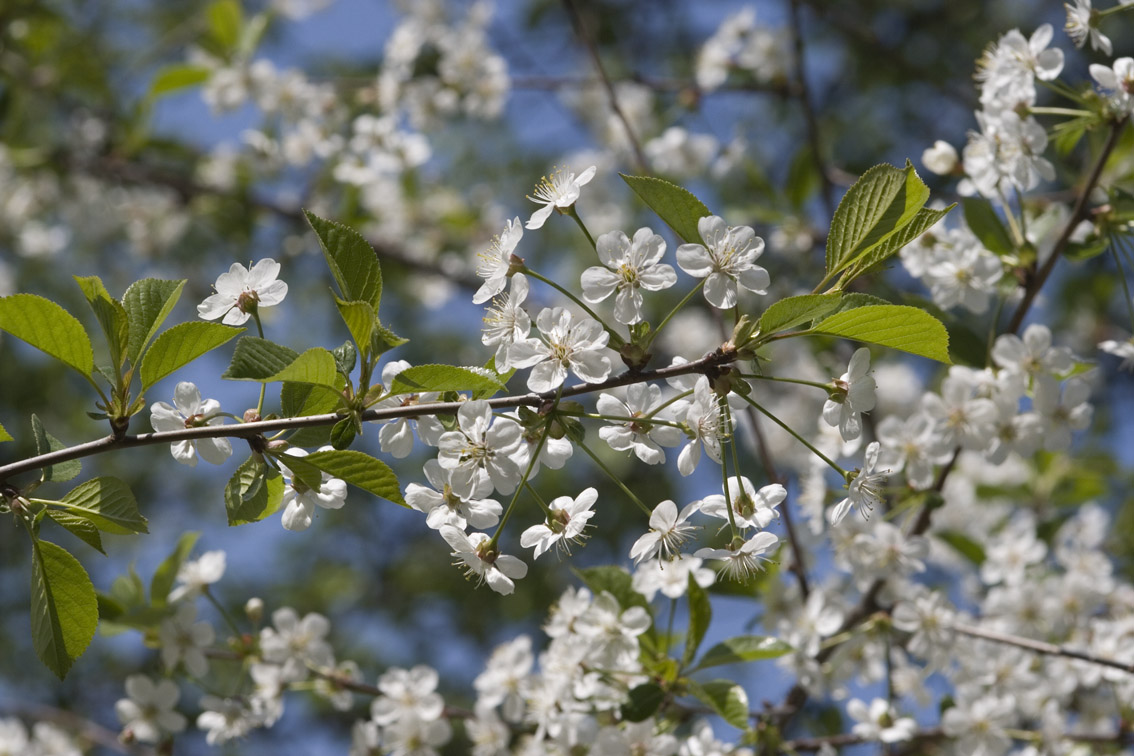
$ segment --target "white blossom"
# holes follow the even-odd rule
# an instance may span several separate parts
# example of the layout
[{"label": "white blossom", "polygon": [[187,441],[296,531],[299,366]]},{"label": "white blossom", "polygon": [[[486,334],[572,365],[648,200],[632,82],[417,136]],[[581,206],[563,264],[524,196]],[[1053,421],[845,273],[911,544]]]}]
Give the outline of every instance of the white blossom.
[{"label": "white blossom", "polygon": [[164,678],[156,683],[144,675],[130,675],[124,683],[128,698],[120,699],[115,703],[115,710],[124,732],[137,741],[156,744],[169,734],[182,731],[186,725],[185,716],[173,710],[180,697],[180,691],[173,681]]},{"label": "white blossom", "polygon": [[[220,415],[220,403],[214,399],[202,400],[197,386],[190,382],[179,382],[175,388],[173,406],[163,402],[155,402],[151,407],[151,424],[156,432],[168,432],[206,426],[216,426],[224,424],[225,418]],[[196,466],[198,456],[211,464],[221,464],[233,453],[229,439],[218,437],[180,440],[171,444],[171,453],[175,460],[192,467]]]},{"label": "white blossom", "polygon": [[549,176],[544,176],[534,190],[535,196],[528,198],[543,206],[533,213],[525,227],[530,230],[541,228],[554,210],[561,212],[573,206],[580,195],[582,186],[591,181],[597,170],[597,166],[591,166],[577,176],[572,172],[557,167]]},{"label": "white blossom", "polygon": [[273,306],[282,302],[289,288],[285,282],[277,280],[281,265],[274,260],[265,257],[249,269],[238,263],[233,263],[228,272],[221,274],[215,284],[216,293],[206,298],[198,307],[198,315],[203,319],[212,321],[222,317],[224,325],[237,326],[246,322],[259,307]]},{"label": "white blossom", "polygon": [[698,232],[705,244],[690,243],[679,246],[676,253],[678,264],[687,274],[697,278],[704,278],[704,296],[709,303],[720,309],[729,309],[737,304],[737,286],[764,295],[771,281],[767,271],[754,263],[764,251],[764,240],[756,236],[752,228],[746,226],[730,227],[719,216],[705,216],[698,221]]},{"label": "white blossom", "polygon": [[587,268],[581,278],[583,299],[590,303],[599,303],[616,291],[614,315],[616,321],[625,324],[634,324],[642,320],[642,290],[657,291],[673,286],[678,279],[671,265],[660,263],[666,247],[664,239],[644,226],[636,231],[632,241],[621,231],[613,231],[600,235],[596,241],[596,251],[604,267],[598,266]]},{"label": "white blossom", "polygon": [[555,390],[565,381],[569,370],[585,382],[596,383],[606,380],[614,366],[608,346],[609,334],[599,322],[587,317],[575,318],[565,307],[544,308],[537,317],[536,324],[544,339],[527,339],[515,342],[509,350],[509,363],[512,368],[533,368],[527,379],[528,389],[538,393]]},{"label": "white blossom", "polygon": [[478,532],[467,534],[449,525],[445,525],[440,528],[440,533],[453,550],[452,555],[460,560],[457,564],[463,564],[468,577],[477,579],[478,584],[486,581],[491,589],[506,596],[513,593],[515,586],[514,581],[523,578],[528,572],[527,564],[514,556],[503,554],[490,545],[490,539],[486,534]]}]

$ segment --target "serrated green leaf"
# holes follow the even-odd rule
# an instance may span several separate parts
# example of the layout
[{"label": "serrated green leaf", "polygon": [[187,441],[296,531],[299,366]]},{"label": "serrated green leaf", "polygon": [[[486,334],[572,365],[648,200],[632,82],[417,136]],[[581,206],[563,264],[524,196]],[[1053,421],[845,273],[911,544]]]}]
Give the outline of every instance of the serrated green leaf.
[{"label": "serrated green leaf", "polygon": [[126,359],[128,350],[129,328],[128,316],[123,306],[109,294],[98,276],[83,277],[73,276],[96,316],[107,342],[112,364],[111,375],[115,377],[110,379],[112,385],[116,384],[116,378]]},{"label": "serrated green leaf", "polygon": [[[64,450],[67,446],[48,433],[37,415],[32,414],[31,418],[33,433],[36,442],[37,454],[41,455],[53,451]],[[71,480],[79,475],[81,471],[81,461],[77,459],[54,464],[43,469],[43,481],[63,482]]]},{"label": "serrated green leaf", "polygon": [[151,581],[150,594],[150,601],[155,606],[164,606],[182,564],[192,551],[201,533],[192,531],[182,534],[174,549],[158,567],[155,572]]},{"label": "serrated green leaf", "polygon": [[298,353],[289,348],[258,337],[244,336],[237,341],[232,359],[228,368],[221,378],[232,380],[267,381],[285,369],[299,357]]},{"label": "serrated green leaf", "polygon": [[224,496],[229,526],[235,526],[259,521],[278,511],[283,499],[284,487],[282,475],[277,471],[268,467],[261,459],[255,456],[250,456],[238,468],[225,487]]},{"label": "serrated green leaf", "polygon": [[768,307],[758,321],[758,330],[761,335],[770,335],[821,317],[835,310],[843,296],[839,294],[810,294],[785,298]]},{"label": "serrated green leaf", "polygon": [[889,347],[950,364],[948,334],[943,324],[931,315],[915,307],[896,305],[872,305],[858,308],[833,315],[814,326],[813,332],[828,334]]},{"label": "serrated green leaf", "polygon": [[368,355],[372,346],[372,339],[377,322],[376,311],[370,303],[365,301],[345,301],[336,296],[335,299],[337,308],[355,343],[365,359]]},{"label": "serrated green leaf", "polygon": [[359,451],[337,449],[312,453],[303,458],[304,462],[313,466],[330,475],[387,500],[408,508],[401,494],[401,488],[393,471],[384,462]]},{"label": "serrated green leaf", "polygon": [[174,326],[162,333],[147,351],[141,362],[140,375],[143,392],[163,378],[178,370],[204,354],[224,344],[245,330],[217,323],[198,321],[191,321]]},{"label": "serrated green leaf", "polygon": [[826,269],[829,276],[842,271],[857,258],[911,222],[929,198],[929,190],[908,160],[904,169],[885,164],[874,166],[865,173],[847,191],[836,210],[828,237],[826,253]]},{"label": "serrated green leaf", "polygon": [[383,285],[380,267],[374,248],[354,229],[321,218],[304,210],[307,219],[318,239],[332,274],[339,288],[341,299],[348,302],[359,301],[368,302],[376,314],[379,309]]},{"label": "serrated green leaf", "polygon": [[117,534],[148,533],[147,520],[141,515],[133,494],[125,482],[113,477],[100,477],[85,482],[73,489],[60,501],[55,503],[70,512],[85,517],[94,523],[102,531]]},{"label": "serrated green leaf", "polygon": [[89,519],[59,510],[47,509],[45,515],[86,543],[105,555],[106,553],[102,546],[101,537],[97,528]]},{"label": "serrated green leaf", "polygon": [[322,471],[318,468],[305,462],[305,457],[286,453],[275,456],[278,463],[289,471],[292,480],[298,480],[305,486],[316,491],[321,490],[323,479]]},{"label": "serrated green leaf", "polygon": [[711,216],[711,211],[694,195],[681,187],[661,179],[643,176],[631,176],[620,174],[623,179],[640,198],[684,241],[690,243],[703,243],[698,230],[698,222],[702,217]]},{"label": "serrated green leaf", "polygon": [[206,8],[206,16],[212,37],[226,50],[231,50],[235,48],[240,40],[243,15],[240,3],[235,0],[215,0]]},{"label": "serrated green leaf", "polygon": [[89,337],[80,322],[64,308],[48,299],[33,294],[15,294],[0,298],[0,329],[5,331],[66,364],[86,376],[90,376],[94,368],[93,351]]},{"label": "serrated green leaf", "polygon": [[[342,408],[342,395],[338,392],[332,391],[324,387],[309,384],[289,383],[285,382],[281,390],[281,407],[283,415],[287,417],[299,417],[333,413]],[[287,439],[292,446],[306,447],[319,446],[328,442],[331,429],[329,425],[298,429]]]},{"label": "serrated green leaf", "polygon": [[358,355],[358,351],[354,344],[348,340],[331,352],[334,358],[337,370],[344,378],[350,376],[357,362]]},{"label": "serrated green leaf", "polygon": [[149,97],[154,98],[182,89],[202,84],[210,78],[212,71],[207,67],[189,64],[174,64],[163,67],[159,70],[151,82],[149,93]]},{"label": "serrated green leaf", "polygon": [[1001,257],[1014,254],[1015,247],[1007,230],[989,200],[978,197],[966,197],[961,200],[966,224],[988,250]]},{"label": "serrated green leaf", "polygon": [[[502,373],[496,368],[495,359],[495,356],[489,358],[489,360],[483,368],[496,376],[497,380],[501,386],[506,388],[506,384],[511,377],[515,374],[516,369],[512,368]],[[473,392],[473,399],[486,399],[490,398],[503,389],[495,389]]]},{"label": "serrated green leaf", "polygon": [[4,442],[13,441],[14,437],[9,434],[3,426],[4,425],[0,424],[0,443]]},{"label": "serrated green leaf", "polygon": [[286,367],[273,375],[261,380],[265,382],[283,381],[323,386],[336,391],[341,390],[345,384],[345,380],[339,371],[334,355],[324,348],[317,347],[306,350]]},{"label": "serrated green leaf", "polygon": [[747,695],[743,688],[731,681],[725,680],[716,680],[701,684],[691,681],[687,683],[690,693],[709,706],[728,723],[740,729],[747,729],[749,720],[748,701]]},{"label": "serrated green leaf", "polygon": [[689,622],[683,655],[682,665],[687,666],[691,663],[709,627],[712,616],[712,609],[708,594],[695,580],[694,575],[690,572],[688,579]]},{"label": "serrated green leaf", "polygon": [[610,592],[615,598],[624,611],[634,606],[639,606],[649,611],[649,605],[644,596],[634,590],[631,586],[631,576],[625,569],[615,566],[598,566],[574,571],[595,596],[604,591]]},{"label": "serrated green leaf", "polygon": [[921,208],[908,223],[897,230],[882,241],[851,260],[846,267],[846,272],[841,282],[844,286],[855,278],[876,269],[934,225],[950,211],[955,205],[940,210]]},{"label": "serrated green leaf", "polygon": [[980,544],[959,531],[934,531],[933,535],[952,547],[955,551],[979,567],[984,562],[986,557],[984,549]]},{"label": "serrated green leaf", "polygon": [[665,698],[665,691],[658,685],[652,682],[648,682],[639,685],[629,691],[627,698],[621,708],[621,715],[624,720],[632,722],[642,722],[657,713]]},{"label": "serrated green leaf", "polygon": [[698,670],[728,664],[733,664],[780,657],[791,652],[792,646],[774,637],[750,635],[743,635],[731,638],[715,645],[705,653],[694,669]]},{"label": "serrated green leaf", "polygon": [[354,417],[349,416],[343,418],[334,424],[331,429],[329,440],[334,449],[339,450],[347,450],[357,436],[357,423]]},{"label": "serrated green leaf", "polygon": [[66,549],[46,541],[38,540],[33,543],[33,563],[31,581],[31,624],[33,645],[40,660],[61,679],[65,677],[73,663],[89,645],[98,625],[98,603],[93,584],[80,563]]},{"label": "serrated green leaf", "polygon": [[408,343],[408,339],[398,336],[393,332],[384,326],[380,322],[377,322],[371,338],[371,356],[377,357],[392,349],[402,345]]},{"label": "serrated green leaf", "polygon": [[162,324],[178,301],[186,281],[182,280],[142,279],[131,285],[124,294],[122,301],[129,323],[129,341],[128,356],[132,364],[137,364],[146,346],[156,335]]},{"label": "serrated green leaf", "polygon": [[451,391],[458,392],[467,391],[471,392],[500,391],[504,388],[495,373],[479,367],[462,367],[433,364],[410,367],[397,374],[389,387],[389,395]]}]

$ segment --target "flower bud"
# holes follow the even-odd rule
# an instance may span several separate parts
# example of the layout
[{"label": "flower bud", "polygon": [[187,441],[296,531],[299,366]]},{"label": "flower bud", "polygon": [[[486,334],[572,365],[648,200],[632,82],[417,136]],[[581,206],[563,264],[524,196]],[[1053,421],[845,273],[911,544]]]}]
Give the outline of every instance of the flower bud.
[{"label": "flower bud", "polygon": [[261,621],[263,616],[264,606],[262,599],[258,597],[252,597],[247,600],[244,606],[244,611],[249,620],[254,624],[258,625]]}]

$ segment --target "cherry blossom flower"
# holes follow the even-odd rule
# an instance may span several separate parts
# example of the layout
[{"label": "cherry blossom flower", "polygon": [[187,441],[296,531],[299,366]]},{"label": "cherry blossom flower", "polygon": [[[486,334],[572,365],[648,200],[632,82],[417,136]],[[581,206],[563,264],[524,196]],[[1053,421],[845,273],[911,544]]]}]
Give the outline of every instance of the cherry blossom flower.
[{"label": "cherry blossom flower", "polygon": [[520,481],[521,473],[517,459],[520,452],[522,430],[519,424],[508,418],[497,418],[494,423],[490,405],[484,399],[465,403],[457,412],[458,430],[446,432],[439,439],[438,462],[442,468],[453,470],[450,480],[453,492],[461,498],[472,498],[477,488],[478,470],[486,471],[495,489],[504,495],[513,492]]},{"label": "cherry blossom flower", "polygon": [[525,275],[517,273],[512,277],[510,289],[506,298],[495,300],[483,318],[482,343],[488,346],[495,346],[494,364],[497,371],[502,372],[510,369],[510,349],[513,344],[528,338],[532,321],[522,306],[529,293],[529,283]]},{"label": "cherry blossom flower", "polygon": [[764,486],[758,492],[747,477],[730,476],[727,482],[728,499],[724,494],[711,495],[704,498],[699,509],[706,515],[729,521],[728,500],[732,504],[733,519],[738,527],[765,529],[777,515],[776,509],[786,498],[787,492],[783,485],[775,484]]},{"label": "cherry blossom flower", "polygon": [[921,159],[924,166],[930,171],[938,175],[950,175],[956,167],[958,160],[958,153],[952,145],[942,140],[938,140],[930,147],[923,151]]},{"label": "cherry blossom flower", "polygon": [[678,470],[685,477],[693,472],[700,460],[702,446],[711,459],[717,462],[721,461],[721,441],[729,435],[728,423],[720,406],[717,395],[710,389],[707,377],[701,376],[696,381],[693,400],[690,404],[686,413],[685,422],[691,437],[680,453],[678,459]]},{"label": "cherry blossom flower", "polygon": [[755,533],[749,540],[739,540],[725,549],[711,548],[701,548],[693,556],[703,559],[713,559],[723,562],[722,572],[732,579],[743,582],[755,573],[763,570],[762,562],[769,560],[763,555],[776,546],[779,540],[775,534],[765,531]]},{"label": "cherry blossom flower", "polygon": [[[347,483],[326,473],[322,473],[322,482],[318,490],[311,489],[295,477],[294,473],[280,460],[282,470],[289,480],[284,492],[282,501],[283,511],[281,522],[285,529],[293,531],[303,531],[311,526],[316,506],[327,509],[339,509],[344,505],[347,492]],[[308,454],[304,449],[291,448],[286,451],[285,455],[301,458]],[[319,448],[319,452],[329,450],[333,447],[328,446]]]},{"label": "cherry blossom flower", "polygon": [[621,451],[632,450],[639,459],[648,464],[660,464],[666,459],[661,446],[678,446],[682,438],[681,430],[671,425],[651,423],[649,418],[672,422],[675,408],[671,405],[655,412],[655,408],[660,408],[666,404],[659,385],[640,383],[626,387],[624,400],[609,392],[600,394],[596,404],[597,413],[605,416],[633,418],[624,423],[607,425],[599,428],[599,437],[608,443],[612,449]]},{"label": "cherry blossom flower", "polygon": [[[163,402],[155,402],[151,407],[151,424],[156,432],[168,432],[197,427],[223,425],[226,419],[219,416],[220,404],[216,399],[201,400],[199,389],[191,382],[179,382],[175,388],[173,406]],[[231,443],[225,438],[202,438],[177,441],[171,444],[171,453],[175,460],[192,467],[196,466],[198,456],[211,464],[222,464],[232,453]]]},{"label": "cherry blossom flower", "polygon": [[705,278],[704,293],[705,299],[716,308],[726,309],[737,305],[737,285],[758,294],[765,294],[770,281],[767,271],[754,263],[764,251],[764,240],[756,236],[752,228],[746,226],[730,227],[719,216],[704,216],[698,222],[698,231],[705,245],[693,243],[680,245],[676,252],[678,265],[688,274],[697,278]]},{"label": "cherry blossom flower", "polygon": [[426,665],[418,665],[410,669],[391,667],[378,678],[378,687],[382,694],[371,703],[371,717],[380,725],[387,726],[403,719],[415,718],[428,721],[438,719],[443,712],[444,702],[440,694],[436,692],[439,679],[437,671]]},{"label": "cherry blossom flower", "polygon": [[289,288],[285,282],[277,280],[280,269],[280,264],[270,258],[263,258],[249,269],[238,263],[233,263],[228,272],[221,274],[215,284],[216,293],[206,298],[197,308],[199,317],[206,320],[215,320],[223,317],[222,324],[234,326],[242,325],[261,307],[273,306],[283,302]]},{"label": "cherry blossom flower", "polygon": [[678,556],[680,547],[697,528],[693,525],[685,524],[689,517],[700,508],[700,502],[693,502],[678,512],[676,505],[672,500],[665,500],[656,506],[649,520],[650,530],[636,540],[631,549],[630,556],[637,564],[660,554],[668,561]]},{"label": "cherry blossom flower", "polygon": [[861,510],[871,511],[881,498],[880,487],[889,474],[889,470],[879,472],[875,471],[879,458],[880,446],[879,442],[873,442],[866,447],[863,467],[859,470],[847,487],[848,495],[827,513],[831,525],[838,525],[849,511],[856,506]]},{"label": "cherry blossom flower", "polygon": [[1074,0],[1065,4],[1066,14],[1065,31],[1071,38],[1077,48],[1082,48],[1089,38],[1092,48],[1109,57],[1112,53],[1112,44],[1109,38],[1100,31],[1098,27],[1099,19],[1092,9],[1092,0]]},{"label": "cherry blossom flower", "polygon": [[1128,339],[1123,341],[1111,340],[1105,340],[1097,345],[1100,351],[1122,358],[1119,368],[1122,370],[1134,371],[1134,340]]},{"label": "cherry blossom flower", "polygon": [[180,584],[171,591],[168,597],[169,603],[174,603],[184,598],[191,598],[200,594],[207,586],[219,581],[225,572],[226,566],[226,553],[221,550],[213,550],[203,554],[198,559],[185,561],[180,566],[176,577]]},{"label": "cherry blossom flower", "polygon": [[1024,374],[1029,380],[1040,375],[1058,377],[1070,371],[1074,364],[1071,352],[1067,347],[1052,347],[1052,334],[1047,326],[1040,324],[1031,324],[1025,330],[1022,338],[1013,334],[1003,334],[998,336],[991,351],[991,357],[996,364],[1007,370]]},{"label": "cherry blossom flower", "polygon": [[554,210],[560,212],[574,205],[581,193],[581,187],[591,181],[598,167],[592,165],[577,176],[572,172],[557,167],[549,176],[543,177],[535,189],[535,197],[529,196],[531,200],[544,206],[533,213],[526,225],[527,230],[540,229]]},{"label": "cherry blossom flower", "polygon": [[1093,406],[1089,403],[1090,387],[1082,378],[1071,378],[1063,384],[1061,392],[1058,382],[1048,377],[1042,377],[1036,381],[1033,404],[1043,425],[1044,448],[1050,451],[1064,450],[1070,447],[1072,431],[1085,430],[1090,424],[1093,413]]},{"label": "cherry blossom flower", "polygon": [[672,266],[660,263],[666,247],[664,240],[649,228],[644,227],[637,230],[632,241],[621,231],[613,231],[599,236],[596,242],[596,251],[604,267],[598,266],[587,268],[581,277],[583,299],[590,303],[599,303],[616,291],[614,315],[616,321],[627,325],[638,323],[642,318],[642,290],[657,291],[673,286],[678,279]]},{"label": "cherry blossom flower", "polygon": [[405,495],[406,504],[427,514],[426,526],[438,530],[444,525],[450,525],[463,531],[468,527],[483,529],[495,526],[503,510],[500,503],[492,499],[485,498],[493,492],[493,485],[486,471],[478,470],[474,476],[473,489],[468,497],[460,497],[453,491],[452,482],[453,470],[442,467],[437,460],[427,460],[423,467],[424,474],[433,488],[414,483],[408,484]]},{"label": "cherry blossom flower", "polygon": [[1089,69],[1092,77],[1097,83],[1100,89],[1106,93],[1108,98],[1108,104],[1114,112],[1120,115],[1128,113],[1134,108],[1134,58],[1128,57],[1123,57],[1115,60],[1113,66],[1109,67],[1101,64],[1091,64]]},{"label": "cherry blossom flower", "polygon": [[569,543],[582,541],[583,532],[590,518],[595,514],[591,508],[597,500],[598,494],[596,488],[587,488],[576,497],[564,496],[558,497],[549,504],[550,511],[546,522],[529,527],[521,535],[521,546],[534,548],[534,559],[538,557],[554,545],[558,545],[569,553]]},{"label": "cherry blossom flower", "polygon": [[822,413],[823,418],[830,426],[837,426],[844,441],[850,441],[858,438],[861,433],[861,413],[871,411],[875,405],[875,381],[868,373],[870,366],[870,354],[868,349],[864,347],[856,350],[845,373],[833,382],[834,388],[824,405]]},{"label": "cherry blossom flower", "polygon": [[575,319],[565,307],[543,309],[537,317],[536,323],[544,340],[531,338],[514,343],[509,351],[510,366],[516,368],[533,368],[527,379],[528,388],[535,392],[551,391],[561,386],[570,370],[585,382],[597,383],[606,379],[613,368],[612,351],[606,347],[610,337],[598,321],[586,317]]},{"label": "cherry blossom flower", "polygon": [[912,739],[917,729],[917,723],[913,718],[907,717],[898,718],[896,712],[888,700],[881,698],[874,698],[869,705],[854,697],[847,704],[847,712],[856,722],[852,730],[853,734],[867,741],[879,741],[885,743],[894,743]]},{"label": "cherry blossom flower", "polygon": [[115,710],[126,737],[141,742],[158,743],[165,735],[182,731],[186,725],[185,716],[173,710],[180,696],[180,691],[173,681],[164,678],[156,683],[144,675],[130,675],[124,683],[128,698],[120,699],[115,703]]},{"label": "cherry blossom flower", "polygon": [[701,588],[706,588],[716,582],[716,571],[703,566],[703,560],[697,557],[679,554],[670,560],[652,559],[645,561],[636,569],[632,577],[631,587],[651,602],[659,591],[668,598],[676,599],[687,594],[690,575]]},{"label": "cherry blossom flower", "polygon": [[479,260],[476,272],[478,276],[486,279],[474,295],[472,300],[474,304],[482,304],[503,291],[507,284],[508,275],[517,259],[513,253],[523,234],[523,228],[520,224],[520,219],[516,217],[508,222],[503,232],[493,240],[489,249],[479,254]]},{"label": "cherry blossom flower", "polygon": [[490,540],[486,534],[478,532],[467,534],[449,525],[445,525],[440,530],[441,535],[454,550],[452,554],[464,564],[467,576],[476,579],[479,584],[485,582],[495,591],[504,595],[513,594],[515,586],[514,581],[523,578],[529,569],[523,561],[513,556],[499,553],[496,549],[488,547]]},{"label": "cherry blossom flower", "polygon": [[196,720],[196,724],[199,729],[206,731],[206,742],[210,745],[219,745],[233,739],[242,737],[259,724],[255,715],[240,699],[222,698],[212,695],[205,695],[200,700],[200,705],[203,710]]},{"label": "cherry blossom flower", "polygon": [[474,681],[474,687],[478,693],[477,706],[478,713],[482,708],[493,709],[500,705],[503,719],[510,722],[518,722],[523,718],[524,702],[521,692],[526,678],[532,670],[534,662],[531,637],[522,635],[512,641],[498,646],[493,652],[486,664],[485,669]]},{"label": "cherry blossom flower", "polygon": [[215,631],[211,624],[206,621],[196,622],[197,610],[193,603],[184,603],[179,605],[174,615],[162,621],[159,632],[162,659],[167,671],[171,671],[181,662],[189,674],[197,678],[202,678],[208,673],[208,664],[204,651],[215,639]]},{"label": "cherry blossom flower", "polygon": [[274,627],[267,627],[261,630],[260,637],[261,654],[264,661],[276,665],[282,665],[281,680],[288,682],[307,679],[309,665],[318,668],[329,668],[334,666],[334,656],[326,637],[330,629],[330,623],[322,614],[310,613],[300,619],[296,611],[289,607],[283,607],[273,612],[272,619]]}]

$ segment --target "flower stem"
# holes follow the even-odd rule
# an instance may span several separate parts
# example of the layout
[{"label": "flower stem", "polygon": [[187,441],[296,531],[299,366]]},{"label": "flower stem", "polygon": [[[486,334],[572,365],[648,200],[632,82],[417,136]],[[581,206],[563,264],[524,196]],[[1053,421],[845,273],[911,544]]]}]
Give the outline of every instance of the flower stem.
[{"label": "flower stem", "polygon": [[749,397],[745,396],[743,398],[756,409],[762,413],[786,431],[795,438],[829,466],[840,474],[845,480],[848,474],[847,471],[821,452],[813,445],[773,414]]},{"label": "flower stem", "polygon": [[685,306],[697,292],[701,291],[708,278],[701,279],[700,283],[690,290],[680,302],[676,305],[671,310],[651,333],[644,346],[647,350],[656,337],[675,314]]},{"label": "flower stem", "polygon": [[526,469],[499,524],[488,543],[488,547],[494,549],[497,545],[500,536],[513,511],[522,491],[528,488],[528,480],[536,463],[549,434],[554,417],[555,409],[558,405],[563,390],[561,385],[551,410],[547,417],[538,443],[530,458]]},{"label": "flower stem", "polygon": [[207,585],[202,587],[202,593],[218,611],[230,629],[233,633],[235,637],[240,638],[242,634],[240,629],[231,616],[211,592]]},{"label": "flower stem", "polygon": [[800,379],[796,379],[757,374],[742,373],[741,377],[747,379],[753,379],[789,383],[809,386],[828,391],[831,389],[831,385],[822,383]]},{"label": "flower stem", "polygon": [[[266,394],[266,383],[261,383],[259,395],[256,410],[256,415],[261,416],[263,412],[264,402]],[[261,322],[259,317],[258,310],[253,309],[252,314],[253,319],[256,325],[259,336],[262,340],[264,337],[264,333]]]},{"label": "flower stem", "polygon": [[621,347],[626,341],[588,306],[568,290],[552,280],[525,266],[520,271],[550,286],[563,294],[592,318],[600,323],[610,336],[612,347],[616,349]]},{"label": "flower stem", "polygon": [[639,497],[632,492],[620,478],[611,471],[585,443],[580,442],[578,445],[611,480],[640,508],[649,516],[652,515],[652,511],[641,501]]},{"label": "flower stem", "polygon": [[565,210],[566,214],[573,218],[576,223],[583,232],[592,248],[597,250],[597,246],[595,241],[581,218],[577,212],[574,204],[573,204]]}]

